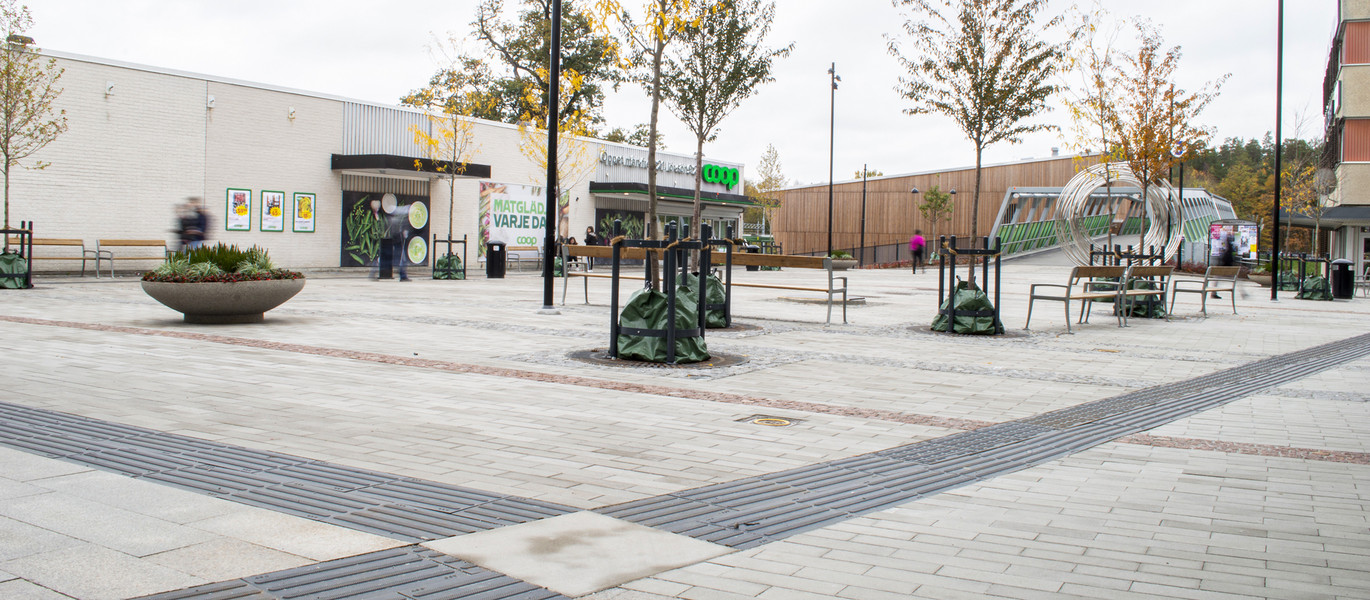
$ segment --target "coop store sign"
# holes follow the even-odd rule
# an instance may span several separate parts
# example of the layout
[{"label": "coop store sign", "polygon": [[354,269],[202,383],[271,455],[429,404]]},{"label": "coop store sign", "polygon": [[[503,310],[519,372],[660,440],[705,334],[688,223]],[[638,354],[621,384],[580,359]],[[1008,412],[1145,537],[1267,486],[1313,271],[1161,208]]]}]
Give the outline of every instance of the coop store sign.
[{"label": "coop store sign", "polygon": [[702,178],[705,182],[722,184],[729,190],[738,183],[740,174],[738,169],[709,164],[703,165],[703,173]]},{"label": "coop store sign", "polygon": [[[711,164],[703,164],[702,178],[704,182],[721,184],[730,190],[740,181],[740,174],[739,169]],[[612,166],[625,166],[646,169],[649,163],[645,158],[612,154],[606,151],[602,151],[599,159],[602,164]],[[691,164],[675,162],[670,162],[659,158],[656,162],[656,170],[661,173],[679,173],[689,175],[695,174],[695,166]]]}]

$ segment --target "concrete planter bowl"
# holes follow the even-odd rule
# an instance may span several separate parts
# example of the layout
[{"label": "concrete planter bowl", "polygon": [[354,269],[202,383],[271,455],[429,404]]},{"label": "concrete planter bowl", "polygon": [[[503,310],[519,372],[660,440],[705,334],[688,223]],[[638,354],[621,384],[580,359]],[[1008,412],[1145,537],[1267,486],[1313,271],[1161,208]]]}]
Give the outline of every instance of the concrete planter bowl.
[{"label": "concrete planter bowl", "polygon": [[857,267],[858,261],[853,258],[834,258],[832,261],[833,271],[845,271]]},{"label": "concrete planter bowl", "polygon": [[304,287],[305,278],[224,283],[220,282],[178,283],[143,281],[142,288],[149,296],[168,307],[184,314],[184,322],[199,324],[237,324],[262,322],[266,311],[276,308],[293,297]]}]

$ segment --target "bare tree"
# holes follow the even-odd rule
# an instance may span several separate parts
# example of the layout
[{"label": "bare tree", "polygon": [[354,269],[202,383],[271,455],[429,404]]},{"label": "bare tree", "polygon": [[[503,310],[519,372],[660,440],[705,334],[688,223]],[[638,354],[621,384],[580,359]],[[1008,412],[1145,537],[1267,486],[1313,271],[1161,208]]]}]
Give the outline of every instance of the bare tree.
[{"label": "bare tree", "polygon": [[[0,157],[3,161],[4,187],[4,228],[10,228],[10,186],[13,167],[41,170],[50,164],[41,161],[25,162],[67,129],[65,110],[56,109],[54,103],[63,90],[56,86],[64,70],[57,67],[55,59],[43,60],[32,45],[34,40],[22,34],[33,24],[28,8],[12,0],[0,0],[0,17],[4,30],[6,47],[0,58],[3,76],[0,80],[0,132]],[[8,250],[8,235],[4,246]]]},{"label": "bare tree", "polygon": [[894,0],[894,5],[908,7],[912,12],[904,26],[909,45],[907,55],[896,38],[888,38],[888,50],[908,72],[897,89],[911,104],[905,114],[939,113],[952,119],[975,146],[976,162],[972,206],[971,237],[978,237],[978,209],[982,178],[982,158],[985,147],[1001,142],[1019,143],[1024,134],[1056,128],[1051,125],[1025,121],[1049,109],[1047,101],[1060,87],[1052,81],[1061,68],[1065,45],[1044,41],[1041,36],[1061,22],[1060,16],[1039,24],[1036,15],[1045,8],[1048,0]]}]

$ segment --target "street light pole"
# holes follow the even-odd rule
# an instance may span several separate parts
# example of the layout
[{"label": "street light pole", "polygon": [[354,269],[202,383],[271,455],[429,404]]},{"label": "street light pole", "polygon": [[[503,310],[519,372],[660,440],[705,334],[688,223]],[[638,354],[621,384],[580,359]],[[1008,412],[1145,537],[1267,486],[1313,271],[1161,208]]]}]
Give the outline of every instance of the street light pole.
[{"label": "street light pole", "polygon": [[1282,167],[1282,132],[1281,128],[1282,114],[1282,77],[1284,0],[1278,0],[1277,5],[1278,14],[1277,21],[1276,102],[1275,145],[1275,155],[1274,160],[1275,180],[1272,241],[1273,281],[1271,288],[1271,301],[1277,301],[1279,288],[1280,230]]},{"label": "street light pole", "polygon": [[861,213],[860,236],[858,262],[858,266],[864,266],[865,231],[866,219],[866,210],[868,166],[863,163],[862,178],[862,196]]},{"label": "street light pole", "polygon": [[833,169],[835,118],[835,91],[838,87],[837,82],[841,81],[840,76],[837,75],[834,61],[828,71],[831,83],[830,98],[830,159],[828,211],[827,246],[827,255],[831,256],[833,249],[833,206],[834,202],[833,181]]},{"label": "street light pole", "polygon": [[561,46],[560,41],[562,8],[560,0],[552,0],[549,90],[547,99],[548,113],[548,125],[545,222],[543,280],[543,313],[555,313],[553,302],[554,290],[553,263],[556,252],[555,230],[558,210],[557,194],[558,180],[557,150],[559,127],[559,87]]}]

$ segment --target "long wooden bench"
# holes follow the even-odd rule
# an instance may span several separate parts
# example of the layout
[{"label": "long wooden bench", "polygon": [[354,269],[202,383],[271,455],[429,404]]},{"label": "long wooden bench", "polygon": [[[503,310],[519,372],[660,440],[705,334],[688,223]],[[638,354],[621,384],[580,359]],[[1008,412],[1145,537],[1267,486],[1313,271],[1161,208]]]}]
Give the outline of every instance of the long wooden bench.
[{"label": "long wooden bench", "polygon": [[[506,266],[511,262],[519,265],[521,271],[523,262],[534,262],[539,265],[542,263],[542,252],[540,247],[536,246],[506,246]],[[535,255],[531,257],[525,257],[521,253],[531,252]]]},{"label": "long wooden bench", "polygon": [[[114,262],[116,258],[121,261],[148,261],[155,260],[159,262],[164,261],[171,253],[165,240],[155,239],[99,239],[96,243],[96,276],[99,277],[99,267],[101,259],[109,262],[109,276],[114,277]],[[155,255],[115,256],[115,249],[157,248],[161,251]]]},{"label": "long wooden bench", "polygon": [[[80,260],[82,266],[81,275],[84,276],[87,260],[96,260],[96,272],[98,277],[98,261],[96,251],[86,249],[83,240],[71,238],[32,238],[31,244],[35,247],[79,248],[79,256],[74,255],[68,256],[57,256],[37,255],[37,248],[33,250],[34,256],[26,257],[30,260],[52,260],[73,261]],[[9,237],[9,245],[14,246],[20,244],[20,237]]]},{"label": "long wooden bench", "polygon": [[[848,277],[834,275],[830,258],[809,256],[756,254],[733,252],[732,262],[733,266],[750,266],[820,269],[827,272],[827,287],[805,286],[778,284],[731,282],[733,286],[767,289],[802,291],[821,293],[827,295],[827,323],[831,323],[832,310],[837,294],[841,295],[843,323],[847,322]],[[563,246],[563,255],[567,257],[612,258],[612,248],[607,246],[569,246]],[[588,304],[588,279],[593,278],[611,278],[609,274],[585,272],[574,272],[563,268],[563,304],[565,303],[566,289],[570,277],[581,277],[584,283],[586,304]],[[624,260],[645,260],[647,256],[646,250],[638,248],[624,248],[619,257]],[[712,265],[722,264],[723,259],[716,251],[709,260]],[[620,276],[621,279],[641,280],[643,278]]]},{"label": "long wooden bench", "polygon": [[[1138,299],[1159,298],[1163,307],[1173,267],[1169,266],[1078,266],[1073,268],[1065,284],[1033,283],[1030,287],[1028,314],[1024,329],[1029,329],[1032,309],[1036,300],[1059,301],[1063,303],[1068,333],[1072,333],[1069,306],[1072,301],[1081,301],[1079,323],[1086,323],[1093,302],[1103,300],[1112,301],[1120,328],[1126,326],[1127,314]],[[1039,293],[1038,288],[1052,288],[1063,291],[1048,293]],[[1137,287],[1141,281],[1148,281],[1151,288]]]}]

